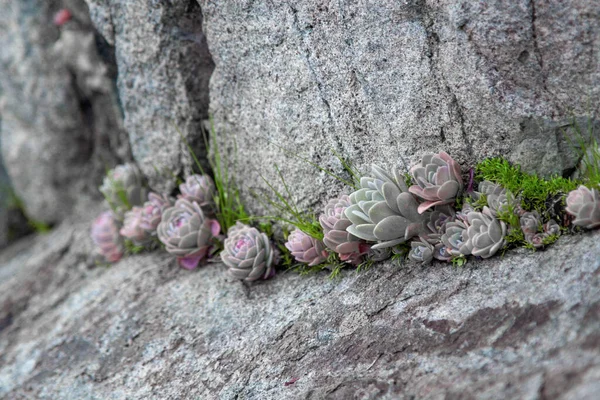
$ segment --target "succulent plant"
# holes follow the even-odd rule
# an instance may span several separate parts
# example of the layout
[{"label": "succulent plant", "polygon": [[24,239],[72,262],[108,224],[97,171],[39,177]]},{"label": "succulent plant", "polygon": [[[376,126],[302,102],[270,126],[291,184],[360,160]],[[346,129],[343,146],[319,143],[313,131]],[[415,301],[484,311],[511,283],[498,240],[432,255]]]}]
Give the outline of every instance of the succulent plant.
[{"label": "succulent plant", "polygon": [[437,154],[428,154],[423,157],[419,165],[413,166],[410,170],[413,180],[416,184],[408,188],[409,192],[424,200],[418,207],[418,212],[422,213],[433,206],[453,203],[455,199],[463,187],[460,168],[459,164],[446,153],[442,151]]},{"label": "succulent plant", "polygon": [[520,217],[520,221],[521,229],[525,236],[530,235],[536,234],[540,229],[542,225],[540,216],[538,212],[534,210],[530,212],[526,212]]},{"label": "succulent plant", "polygon": [[139,206],[143,204],[147,195],[147,190],[143,185],[143,180],[142,175],[137,166],[129,164],[119,165],[109,171],[104,179],[103,183],[99,189],[103,194],[110,207],[115,213],[115,217],[122,219],[125,212],[135,206]]},{"label": "succulent plant", "polygon": [[229,266],[229,273],[235,278],[247,281],[254,281],[260,279],[266,279],[272,276],[274,270],[273,266],[274,262],[275,249],[266,234],[260,232],[254,228],[238,222],[228,230],[228,236],[224,243],[224,249],[221,253],[221,259],[225,265]]},{"label": "succulent plant", "polygon": [[184,183],[179,186],[180,192],[179,198],[183,198],[191,202],[196,202],[201,207],[205,214],[214,214],[214,207],[215,185],[212,179],[207,175],[201,175],[195,174],[187,177]]},{"label": "succulent plant", "polygon": [[323,242],[329,249],[337,253],[342,261],[357,265],[361,263],[364,254],[368,253],[370,246],[363,240],[346,231],[346,229],[353,223],[345,216],[344,211],[351,205],[349,196],[343,195],[338,198],[331,199],[325,207],[323,214],[320,216],[319,221],[324,233],[324,237]]},{"label": "succulent plant", "polygon": [[442,234],[446,231],[446,227],[448,223],[453,221],[456,219],[456,215],[454,209],[447,205],[442,206],[436,206],[433,211],[430,215],[427,223],[427,227],[431,233],[438,234]]},{"label": "succulent plant", "polygon": [[408,255],[409,259],[418,262],[425,264],[430,263],[433,259],[436,251],[436,247],[429,242],[426,238],[420,238],[419,240],[415,240],[411,241],[411,249]]},{"label": "succulent plant", "polygon": [[148,201],[145,202],[142,208],[140,226],[143,229],[150,235],[155,235],[157,227],[161,221],[163,212],[165,210],[173,205],[172,201],[167,195],[161,195],[151,192],[148,196]]},{"label": "succulent plant", "polygon": [[600,227],[600,191],[594,188],[590,189],[582,185],[577,189],[572,191],[568,195],[566,201],[567,206],[566,211],[571,215],[575,217],[572,224],[588,229],[594,229]]},{"label": "succulent plant", "polygon": [[560,227],[557,222],[552,219],[551,218],[548,222],[543,225],[543,230],[545,234],[550,235],[560,235],[561,231]]},{"label": "succulent plant", "polygon": [[362,177],[360,181],[361,188],[350,195],[351,204],[344,212],[352,224],[346,228],[350,234],[369,242],[378,242],[373,248],[393,247],[425,231],[425,223],[429,217],[418,212],[419,205],[413,195],[409,193],[402,174],[397,169],[389,176],[384,170],[374,164],[371,170],[374,177]]},{"label": "succulent plant", "polygon": [[468,239],[468,221],[457,219],[458,220],[447,222],[445,231],[441,237],[442,246],[438,248],[438,252],[434,253],[436,257],[441,260],[447,261],[455,257],[471,254],[472,249]]},{"label": "succulent plant", "polygon": [[92,240],[96,246],[99,253],[109,262],[116,262],[122,257],[124,248],[123,247],[122,239],[119,235],[119,223],[112,211],[106,211],[101,214],[93,221],[91,229],[91,236]]},{"label": "succulent plant", "polygon": [[200,206],[195,202],[190,202],[185,199],[178,199],[172,207],[168,208],[163,212],[162,219],[157,229],[157,234],[160,241],[165,245],[168,252],[176,256],[180,266],[187,269],[193,269],[207,256],[212,245],[213,239],[220,233],[220,226],[217,220],[206,218]]},{"label": "succulent plant", "polygon": [[505,239],[507,228],[505,223],[496,219],[492,214],[488,207],[483,207],[482,212],[470,212],[467,217],[469,225],[467,229],[466,237],[467,241],[466,245],[470,250],[472,255],[484,258],[488,258],[492,256],[505,245]]},{"label": "succulent plant", "polygon": [[386,260],[393,256],[392,248],[391,247],[379,248],[373,248],[372,246],[366,256],[367,260],[371,260],[374,262],[378,262]]},{"label": "succulent plant", "polygon": [[498,214],[498,213],[504,211],[509,205],[514,203],[514,199],[511,193],[500,185],[487,181],[483,181],[479,183],[478,192],[474,192],[473,195],[477,200],[481,195],[485,195],[487,199],[487,204],[490,211],[495,218]]},{"label": "succulent plant", "polygon": [[286,247],[298,262],[307,264],[310,266],[314,266],[325,262],[327,258],[327,252],[325,249],[325,244],[320,240],[314,238],[299,229],[294,229],[289,235],[285,244]]},{"label": "succulent plant", "polygon": [[125,212],[123,225],[119,232],[122,236],[132,240],[134,244],[141,245],[145,244],[151,238],[147,231],[143,229],[141,225],[142,221],[142,216],[143,208],[135,206],[130,210]]}]

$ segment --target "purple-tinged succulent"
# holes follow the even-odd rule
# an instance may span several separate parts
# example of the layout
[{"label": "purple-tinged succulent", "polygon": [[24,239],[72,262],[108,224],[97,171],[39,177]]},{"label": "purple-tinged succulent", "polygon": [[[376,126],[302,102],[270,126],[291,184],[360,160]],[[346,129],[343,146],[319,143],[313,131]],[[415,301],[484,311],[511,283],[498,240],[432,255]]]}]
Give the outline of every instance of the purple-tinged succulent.
[{"label": "purple-tinged succulent", "polygon": [[463,239],[468,239],[465,245],[470,250],[472,255],[484,258],[488,258],[492,256],[506,244],[505,239],[507,228],[505,223],[496,219],[492,214],[488,207],[483,207],[482,212],[470,212],[467,217],[469,225],[467,228],[466,236],[463,235]]},{"label": "purple-tinged succulent", "polygon": [[125,212],[123,225],[119,232],[122,236],[131,240],[135,243],[133,244],[141,245],[145,244],[150,238],[149,234],[143,229],[141,225],[142,221],[142,216],[143,208],[135,206],[130,210]]},{"label": "purple-tinged succulent", "polygon": [[456,219],[456,215],[454,209],[447,205],[442,206],[436,206],[433,211],[430,215],[429,220],[427,224],[427,228],[433,233],[438,234],[442,234],[446,231],[446,227],[448,223],[453,221]]},{"label": "purple-tinged succulent", "polygon": [[413,180],[416,184],[408,188],[409,192],[424,200],[418,207],[418,212],[421,214],[433,206],[453,203],[456,197],[463,188],[463,183],[459,164],[443,151],[437,154],[428,154],[424,156],[420,164],[413,166],[410,170]]},{"label": "purple-tinged succulent", "polygon": [[314,238],[299,229],[294,229],[289,235],[285,244],[286,247],[298,262],[307,264],[310,266],[314,266],[325,262],[327,258],[327,252],[324,243],[320,240]]},{"label": "purple-tinged succulent", "polygon": [[426,238],[421,237],[419,240],[414,240],[410,243],[411,245],[411,249],[408,255],[409,259],[418,262],[425,264],[429,264],[433,259],[435,253],[442,247],[442,243],[435,246],[429,242]]},{"label": "purple-tinged succulent", "polygon": [[205,214],[214,214],[214,207],[215,185],[212,179],[207,175],[201,175],[195,174],[187,177],[185,182],[180,185],[179,188],[181,193],[179,198],[183,198],[191,202],[196,202],[201,207]]},{"label": "purple-tinged succulent", "polygon": [[123,245],[121,237],[119,235],[119,223],[112,211],[106,211],[101,214],[94,220],[91,229],[91,236],[92,240],[96,246],[98,251],[107,261],[112,263],[117,261],[123,256]]},{"label": "purple-tinged succulent", "polygon": [[425,222],[429,219],[429,215],[421,215],[418,211],[419,206],[413,195],[409,193],[403,176],[398,169],[394,170],[392,176],[376,165],[372,165],[372,177],[362,177],[360,181],[361,188],[350,195],[351,204],[344,212],[346,216],[353,224],[346,228],[349,233],[368,242],[378,242],[372,248],[392,247],[424,232],[425,228]]},{"label": "purple-tinged succulent", "polygon": [[453,258],[471,254],[472,249],[468,240],[468,230],[469,226],[468,221],[464,221],[460,219],[446,223],[446,229],[444,233],[441,237],[441,241],[444,245],[438,248],[438,253],[434,253],[438,259],[447,261]]},{"label": "purple-tinged succulent", "polygon": [[571,215],[575,217],[572,224],[588,229],[594,229],[600,227],[600,192],[595,188],[590,189],[582,185],[578,189],[571,191],[568,195],[566,201],[567,206],[566,211]]},{"label": "purple-tinged succulent", "polygon": [[560,227],[557,222],[552,219],[551,218],[548,222],[543,225],[543,232],[548,235],[560,235],[561,231]]},{"label": "purple-tinged succulent", "polygon": [[520,221],[521,229],[526,237],[528,235],[533,235],[537,233],[540,229],[542,225],[540,216],[538,212],[534,210],[534,211],[530,212],[526,212],[520,217]]},{"label": "purple-tinged succulent", "polygon": [[162,219],[157,229],[157,234],[160,241],[165,245],[168,252],[176,256],[180,266],[187,269],[193,269],[197,267],[200,261],[206,258],[212,245],[213,239],[220,233],[220,226],[217,220],[206,218],[200,206],[195,202],[190,202],[185,199],[178,199],[173,207],[167,208],[162,215]]},{"label": "purple-tinged succulent", "polygon": [[144,230],[151,235],[155,235],[158,226],[161,221],[163,212],[173,205],[172,200],[167,195],[161,195],[151,192],[148,196],[148,201],[145,202],[142,208],[140,226]]},{"label": "purple-tinged succulent", "polygon": [[138,167],[133,164],[119,165],[109,171],[104,179],[101,187],[99,188],[117,218],[122,219],[125,212],[135,206],[139,206],[143,204],[147,195],[147,190],[143,185],[143,180],[142,175]]},{"label": "purple-tinged succulent", "polygon": [[371,247],[369,251],[366,256],[367,259],[372,261],[377,262],[383,261],[388,259],[393,256],[392,247],[376,248]]},{"label": "purple-tinged succulent", "polygon": [[499,212],[506,210],[509,205],[514,204],[514,198],[511,193],[511,192],[499,185],[488,181],[479,182],[478,192],[474,192],[473,195],[477,200],[481,195],[485,195],[487,199],[487,204],[493,216],[496,217]]},{"label": "purple-tinged succulent", "polygon": [[353,223],[345,216],[344,211],[351,205],[349,196],[343,195],[339,198],[331,199],[325,207],[323,214],[320,216],[319,221],[324,233],[324,237],[323,242],[329,249],[337,253],[342,261],[357,265],[361,263],[365,254],[369,252],[370,246],[365,241],[353,235],[345,230]]},{"label": "purple-tinged succulent", "polygon": [[275,249],[266,234],[260,232],[254,228],[238,222],[228,230],[228,236],[224,243],[224,249],[221,253],[221,259],[225,265],[229,266],[229,272],[234,278],[249,281],[254,281],[260,279],[266,279],[272,277],[274,273],[274,263]]}]

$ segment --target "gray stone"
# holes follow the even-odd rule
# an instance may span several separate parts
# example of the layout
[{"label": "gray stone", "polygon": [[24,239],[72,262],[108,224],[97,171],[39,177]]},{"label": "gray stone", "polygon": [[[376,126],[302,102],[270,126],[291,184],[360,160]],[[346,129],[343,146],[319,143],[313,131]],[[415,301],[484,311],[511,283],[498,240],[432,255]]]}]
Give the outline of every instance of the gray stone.
[{"label": "gray stone", "polygon": [[129,135],[133,156],[153,187],[161,191],[174,189],[175,183],[173,176],[190,170],[192,160],[180,136],[178,129],[194,149],[201,160],[205,153],[201,132],[203,119],[207,118],[208,102],[208,82],[213,69],[213,65],[202,29],[202,14],[199,6],[193,1],[184,0],[166,2],[151,0],[126,1],[116,0],[86,0],[90,7],[90,15],[96,26],[109,43],[115,47],[116,61],[119,73],[117,82],[120,100],[123,107],[125,127]]},{"label": "gray stone", "polygon": [[[100,49],[111,50],[106,46],[100,48],[88,15],[87,7],[82,0],[67,0],[51,2],[40,0],[26,0],[20,1],[0,0],[0,103],[2,150],[6,168],[16,192],[23,201],[30,218],[46,222],[56,222],[73,212],[73,207],[87,199],[99,198],[97,187],[107,167],[114,165],[117,161],[128,157],[129,147],[121,127],[122,123],[114,86],[114,73],[109,60],[102,59]],[[72,12],[73,18],[61,27],[53,24],[53,15],[64,6]]]},{"label": "gray stone", "polygon": [[274,279],[249,286],[229,279],[224,265],[215,262],[191,272],[178,268],[173,259],[163,252],[129,257],[110,267],[94,266],[87,222],[68,220],[48,236],[27,238],[0,253],[0,398],[77,399],[199,398],[204,399],[367,399],[510,398],[595,399],[600,386],[600,232],[564,238],[547,250],[533,253],[525,249],[483,261],[472,260],[461,269],[437,262],[430,266],[379,264],[364,273],[345,271],[339,280],[330,281],[325,273],[308,277],[280,272]]},{"label": "gray stone", "polygon": [[314,209],[342,189],[333,179],[279,150],[278,144],[340,174],[344,171],[330,152],[331,148],[364,170],[372,161],[387,166],[415,163],[424,153],[445,150],[467,169],[485,157],[501,155],[525,164],[528,171],[546,175],[571,171],[576,162],[555,129],[569,121],[572,116],[596,115],[600,106],[600,53],[593,40],[600,35],[600,17],[595,3],[581,0],[567,2],[505,1],[479,2],[466,1],[382,1],[366,3],[357,1],[233,2],[201,1],[208,44],[216,66],[210,83],[211,109],[222,147],[232,152],[234,139],[239,147],[237,178],[253,211],[264,212],[248,192],[266,190],[259,174],[276,183],[275,163],[281,167],[302,209]]}]

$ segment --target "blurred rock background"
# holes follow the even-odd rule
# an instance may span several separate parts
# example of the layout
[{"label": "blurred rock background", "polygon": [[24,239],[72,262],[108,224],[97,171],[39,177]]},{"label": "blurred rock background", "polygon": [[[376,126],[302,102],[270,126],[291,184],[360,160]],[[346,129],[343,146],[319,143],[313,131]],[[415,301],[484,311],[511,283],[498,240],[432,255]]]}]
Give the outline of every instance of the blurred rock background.
[{"label": "blurred rock background", "polygon": [[[317,213],[328,197],[344,190],[337,181],[282,151],[279,145],[340,174],[344,173],[332,150],[349,159],[364,172],[372,161],[385,167],[410,165],[427,152],[446,150],[466,169],[485,157],[503,155],[532,173],[570,175],[579,159],[567,138],[575,138],[577,128],[598,127],[600,88],[600,8],[594,1],[447,1],[443,0],[300,2],[173,0],[0,0],[0,186],[0,247],[7,244],[10,225],[20,227],[28,224],[5,206],[10,196],[20,199],[27,219],[57,226],[48,236],[30,236],[0,252],[0,398],[147,398],[396,398],[401,397],[590,398],[599,390],[600,358],[597,333],[600,329],[597,234],[563,240],[546,253],[519,252],[485,262],[473,262],[459,272],[447,266],[398,268],[391,263],[359,276],[348,274],[336,284],[321,276],[305,279],[283,273],[272,282],[250,287],[228,281],[220,264],[192,274],[176,269],[162,253],[131,257],[108,269],[93,265],[87,230],[102,201],[97,190],[106,169],[124,161],[136,161],[156,191],[170,191],[193,164],[180,136],[188,141],[202,160],[207,155],[201,133],[210,114],[218,142],[252,212],[267,213],[249,192],[265,193],[261,175],[279,187],[274,166],[280,167],[300,207]],[[68,20],[54,21],[59,10],[70,10]]]}]

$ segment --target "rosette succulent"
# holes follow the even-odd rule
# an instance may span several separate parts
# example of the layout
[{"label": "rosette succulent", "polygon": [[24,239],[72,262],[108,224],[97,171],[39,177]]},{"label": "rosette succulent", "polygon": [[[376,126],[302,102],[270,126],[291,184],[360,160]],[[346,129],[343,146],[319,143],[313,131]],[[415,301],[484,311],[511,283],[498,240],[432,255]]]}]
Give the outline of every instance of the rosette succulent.
[{"label": "rosette succulent", "polygon": [[360,264],[364,255],[369,251],[370,247],[365,241],[353,235],[345,230],[353,223],[345,216],[344,211],[351,205],[349,196],[344,195],[339,198],[331,199],[325,207],[323,214],[320,216],[319,221],[324,233],[324,237],[323,242],[329,249],[339,254],[340,259],[355,265]]},{"label": "rosette succulent", "polygon": [[491,213],[488,207],[484,207],[482,212],[470,212],[467,217],[469,225],[466,232],[466,237],[467,241],[465,245],[470,250],[472,255],[484,258],[488,258],[492,256],[506,244],[505,239],[507,228],[505,223],[496,219]]},{"label": "rosette succulent", "polygon": [[289,235],[285,244],[286,247],[298,262],[307,264],[310,266],[314,266],[325,262],[327,258],[327,252],[324,243],[320,240],[314,238],[299,229],[294,229]]},{"label": "rosette succulent", "polygon": [[207,175],[201,175],[195,174],[187,177],[185,182],[180,185],[179,188],[181,193],[179,197],[187,200],[191,202],[196,202],[206,214],[214,214],[214,207],[215,185],[212,179]]},{"label": "rosette succulent", "polygon": [[[439,250],[433,245],[425,238],[420,238],[420,240],[414,240],[410,243],[411,245],[411,249],[408,255],[409,259],[418,262],[425,264],[429,263],[433,260],[435,252]],[[443,246],[439,243],[438,246],[440,248]]]},{"label": "rosette succulent", "polygon": [[266,234],[260,232],[255,228],[237,222],[236,225],[231,227],[228,231],[228,236],[224,243],[224,249],[221,253],[221,259],[225,265],[229,266],[229,273],[235,278],[248,281],[254,281],[260,279],[266,279],[272,276],[274,269],[273,269],[275,250]]},{"label": "rosette succulent", "polygon": [[600,227],[600,192],[595,188],[590,189],[582,185],[578,189],[571,191],[568,195],[566,201],[567,206],[566,211],[571,215],[575,217],[572,224],[588,229],[594,229]]},{"label": "rosette succulent", "polygon": [[140,226],[143,229],[150,235],[155,235],[157,227],[161,221],[164,210],[165,210],[173,205],[171,199],[165,195],[161,195],[151,192],[148,196],[148,201],[145,202],[142,208]]},{"label": "rosette succulent", "polygon": [[120,234],[125,237],[133,241],[136,245],[141,245],[145,243],[150,239],[150,235],[143,229],[141,225],[142,221],[142,216],[143,208],[135,206],[124,214],[124,219],[123,226],[120,230]]},{"label": "rosette succulent", "polygon": [[368,242],[378,242],[372,248],[392,247],[422,233],[425,229],[425,223],[429,217],[418,212],[419,205],[413,195],[409,193],[402,174],[396,169],[391,176],[378,166],[373,165],[371,170],[374,177],[362,177],[360,181],[361,188],[350,195],[351,205],[345,209],[344,213],[352,224],[346,228],[349,233]]},{"label": "rosette succulent", "polygon": [[147,191],[143,184],[143,180],[142,175],[137,166],[130,164],[119,165],[109,171],[104,179],[103,183],[99,189],[103,194],[109,205],[119,219],[123,218],[123,214],[134,206],[139,206],[143,204],[147,195]]},{"label": "rosette succulent", "polygon": [[529,212],[525,212],[520,218],[520,224],[521,228],[526,238],[528,234],[529,235],[533,235],[537,233],[540,229],[542,225],[540,217],[538,212],[534,210],[535,211]]},{"label": "rosette succulent", "polygon": [[99,253],[109,262],[116,262],[123,256],[123,245],[121,237],[119,235],[119,222],[111,211],[104,212],[94,220],[91,229],[91,236],[92,240],[96,246]]},{"label": "rosette succulent", "polygon": [[192,269],[196,268],[200,261],[207,257],[214,238],[219,234],[221,228],[217,220],[206,218],[200,206],[195,202],[190,202],[185,199],[178,199],[172,207],[166,209],[162,215],[162,219],[157,229],[157,234],[160,241],[165,245],[168,252],[176,256],[180,266],[187,269]]},{"label": "rosette succulent", "polygon": [[498,213],[505,210],[513,201],[512,194],[500,185],[487,181],[483,181],[479,183],[478,192],[474,192],[473,195],[477,200],[481,195],[485,195],[487,199],[487,204],[489,209],[493,216],[497,216]]},{"label": "rosette succulent", "polygon": [[471,254],[472,248],[468,239],[468,217],[467,221],[459,219],[447,223],[445,232],[441,237],[441,241],[444,245],[439,248],[435,255],[437,259],[447,261],[455,257]]},{"label": "rosette succulent", "polygon": [[413,194],[424,200],[424,202],[418,206],[418,212],[422,213],[433,206],[453,203],[456,197],[463,188],[463,183],[459,164],[446,153],[442,151],[437,154],[428,154],[424,156],[420,164],[413,166],[410,170],[413,180],[416,184],[407,189]]}]

